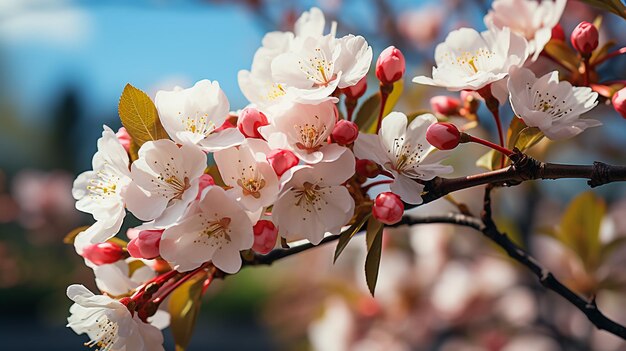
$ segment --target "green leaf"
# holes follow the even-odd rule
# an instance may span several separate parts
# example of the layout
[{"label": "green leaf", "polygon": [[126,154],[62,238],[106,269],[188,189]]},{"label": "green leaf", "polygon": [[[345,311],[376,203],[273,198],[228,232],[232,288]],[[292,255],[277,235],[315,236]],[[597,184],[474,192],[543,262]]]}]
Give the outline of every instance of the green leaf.
[{"label": "green leaf", "polygon": [[490,171],[494,169],[494,164],[496,164],[497,163],[493,161],[496,157],[495,153],[496,154],[495,150],[490,150],[479,158],[476,162],[476,167],[481,167]]},{"label": "green leaf", "polygon": [[603,199],[598,197],[593,192],[584,192],[575,198],[570,204],[561,218],[558,239],[565,245],[572,249],[581,259],[590,272],[598,266],[601,253],[600,228],[601,222],[606,212],[606,205]]},{"label": "green leaf", "polygon": [[[378,92],[365,100],[357,112],[354,121],[362,132],[372,133],[376,133],[376,125],[380,109],[381,101],[380,93]],[[388,97],[383,114],[385,116],[392,111],[399,99],[403,91],[403,79],[394,83],[394,87],[393,90]]]},{"label": "green leaf", "polygon": [[543,139],[544,135],[539,128],[533,127],[526,127],[520,131],[517,137],[516,143],[515,143],[514,147],[518,148],[520,151],[524,152],[536,144]]},{"label": "green leaf", "polygon": [[343,251],[353,236],[360,231],[360,230],[370,216],[370,214],[364,216],[358,220],[349,228],[340,234],[334,256],[334,259],[333,263],[336,262],[340,255]]},{"label": "green leaf", "polygon": [[578,67],[580,62],[578,54],[563,41],[559,40],[551,40],[545,45],[544,49],[550,56],[557,60],[570,71],[578,71]]},{"label": "green leaf", "polygon": [[368,252],[366,257],[365,266],[365,270],[366,280],[370,293],[374,296],[375,289],[377,281],[382,250],[382,238],[384,225],[371,216],[368,222],[366,235],[367,249]]},{"label": "green leaf", "polygon": [[171,316],[170,327],[174,338],[176,351],[184,351],[189,343],[198,315],[200,307],[204,280],[208,277],[204,272],[191,278],[173,291],[170,297],[168,308]]},{"label": "green leaf", "polygon": [[154,104],[147,94],[127,83],[120,98],[118,108],[118,112],[122,123],[133,140],[139,147],[147,141],[163,139],[167,139],[168,136],[159,119],[157,110]]}]

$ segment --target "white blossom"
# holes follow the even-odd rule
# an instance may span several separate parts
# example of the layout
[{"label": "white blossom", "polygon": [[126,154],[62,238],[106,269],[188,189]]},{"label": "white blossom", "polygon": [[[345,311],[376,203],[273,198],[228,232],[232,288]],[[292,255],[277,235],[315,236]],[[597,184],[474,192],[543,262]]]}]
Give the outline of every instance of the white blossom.
[{"label": "white blossom", "polygon": [[508,26],[512,31],[526,38],[529,46],[529,54],[534,54],[532,59],[536,60],[552,36],[552,28],[558,24],[568,0],[558,0],[554,1],[550,0],[541,1],[529,0],[495,0],[492,4],[492,8],[484,18],[484,22],[487,27],[501,29]]},{"label": "white blossom", "polygon": [[414,180],[432,180],[435,176],[452,172],[452,167],[438,163],[449,154],[438,150],[428,143],[426,139],[426,132],[429,126],[438,122],[432,114],[425,114],[418,116],[409,124],[405,114],[398,112],[393,112],[384,118],[378,135],[360,133],[354,145],[354,151],[357,158],[371,160],[379,164],[393,175],[394,179],[390,186],[391,191],[401,197],[403,201],[412,204],[418,204],[422,202],[421,196],[424,186]]},{"label": "white blossom", "polygon": [[155,104],[158,110],[160,119],[163,126],[172,139],[179,144],[187,143],[198,144],[206,151],[215,151],[237,145],[243,141],[243,137],[237,128],[228,128],[215,132],[225,122],[229,114],[229,103],[226,96],[216,81],[201,80],[192,87],[187,89],[177,87],[172,91],[158,91],[155,100]]},{"label": "white blossom", "polygon": [[337,110],[334,103],[327,101],[316,105],[294,104],[282,110],[274,108],[270,125],[259,128],[260,132],[268,142],[272,149],[288,149],[294,152],[298,158],[309,164],[320,162],[329,149],[334,150],[338,145],[328,143],[328,139],[336,123],[337,117]]},{"label": "white blossom", "polygon": [[83,248],[91,244],[104,242],[114,235],[119,231],[125,216],[125,192],[131,181],[129,167],[129,159],[127,153],[118,140],[114,132],[108,126],[103,126],[104,130],[101,138],[97,140],[98,150],[94,155],[92,161],[93,170],[81,173],[74,182],[72,192],[73,196],[77,201],[75,206],[78,210],[92,214],[97,222],[86,230],[78,234],[75,240],[75,245],[77,252],[81,253]]},{"label": "white blossom", "polygon": [[592,119],[580,118],[580,115],[594,108],[598,103],[597,98],[598,94],[587,87],[573,87],[568,81],[559,81],[557,70],[538,78],[529,69],[523,68],[512,72],[508,84],[511,105],[516,115],[524,121],[529,127],[537,127],[549,138],[553,140],[565,139],[577,135],[589,127],[600,126],[602,122]]},{"label": "white blossom", "polygon": [[68,319],[68,327],[78,334],[87,334],[91,340],[84,345],[91,347],[96,347],[101,351],[124,351],[128,350],[139,351],[154,351],[163,350],[163,336],[159,329],[140,320],[137,315],[132,316],[127,307],[118,301],[103,295],[96,295],[81,285],[70,285],[67,290],[67,296],[75,302],[70,308],[71,315]]},{"label": "white blossom", "polygon": [[297,166],[292,168],[283,176],[285,183],[282,194],[273,206],[272,215],[273,220],[279,228],[279,234],[287,239],[299,239],[304,237],[314,244],[318,244],[323,238],[326,233],[338,234],[343,226],[348,223],[353,214],[355,203],[346,187],[341,185],[354,174],[355,161],[354,156],[350,150],[344,147],[339,157],[334,157],[334,161],[317,163],[313,165]]},{"label": "white blossom", "polygon": [[187,271],[195,269],[204,263],[210,261],[219,269],[227,273],[236,273],[242,266],[240,251],[252,248],[254,237],[252,229],[252,223],[244,210],[237,201],[227,195],[225,190],[217,186],[210,186],[204,191],[200,200],[197,204],[197,210],[187,215],[178,223],[165,229],[160,245],[160,252],[162,257],[173,264],[174,268],[180,271]]},{"label": "white blossom", "polygon": [[279,182],[276,174],[268,162],[266,156],[271,151],[266,141],[258,139],[247,138],[240,146],[226,149],[215,153],[214,158],[223,180],[226,185],[232,188],[227,191],[248,211],[253,212],[273,204],[279,192]]},{"label": "white blossom", "polygon": [[127,207],[137,218],[146,221],[155,219],[155,227],[166,226],[173,223],[182,216],[188,206],[197,196],[199,184],[199,178],[203,173],[207,164],[207,158],[204,152],[198,147],[192,144],[184,144],[180,147],[170,140],[163,139],[144,143],[138,153],[139,158],[132,164],[131,169],[132,182],[127,191]]},{"label": "white blossom", "polygon": [[421,76],[413,78],[414,83],[444,87],[451,91],[468,90],[478,90],[490,84],[495,83],[507,77],[510,68],[522,66],[528,57],[528,44],[526,40],[506,27],[500,30],[494,29],[480,33],[473,29],[463,28],[450,32],[444,42],[437,45],[435,52],[436,67],[432,69],[432,78]]}]

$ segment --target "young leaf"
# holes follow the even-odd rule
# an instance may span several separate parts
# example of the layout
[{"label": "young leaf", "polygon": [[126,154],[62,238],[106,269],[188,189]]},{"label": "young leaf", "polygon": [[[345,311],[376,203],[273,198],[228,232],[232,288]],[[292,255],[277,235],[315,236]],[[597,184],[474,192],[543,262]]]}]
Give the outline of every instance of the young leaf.
[{"label": "young leaf", "polygon": [[334,257],[333,263],[335,263],[340,255],[343,251],[353,236],[360,231],[360,230],[370,216],[370,214],[364,216],[360,219],[355,222],[352,226],[340,234],[335,252]]},{"label": "young leaf", "polygon": [[374,218],[370,217],[367,227],[366,238],[368,252],[366,257],[365,266],[366,281],[370,292],[374,297],[382,251],[382,238],[384,225]]},{"label": "young leaf", "polygon": [[559,40],[550,40],[544,47],[545,52],[560,63],[570,71],[578,71],[579,59],[577,53],[564,42]]},{"label": "young leaf", "polygon": [[118,112],[122,123],[133,140],[139,146],[143,145],[146,141],[164,139],[169,137],[160,122],[156,108],[154,104],[147,94],[127,83],[120,98],[118,108]]},{"label": "young leaf", "polygon": [[[381,100],[380,93],[378,92],[365,100],[357,112],[354,122],[359,126],[359,131],[370,133],[376,133],[376,124],[380,108]],[[392,111],[399,99],[403,91],[403,81],[401,80],[394,83],[394,88],[388,97],[383,114],[385,116]]]},{"label": "young leaf", "polygon": [[63,242],[63,243],[68,244],[73,244],[75,239],[77,235],[86,230],[90,227],[88,226],[82,226],[77,228],[76,228],[71,231],[64,237]]},{"label": "young leaf", "polygon": [[625,19],[626,19],[626,6],[622,2],[622,0],[581,0],[581,1],[604,10],[609,11]]},{"label": "young leaf", "polygon": [[191,278],[175,290],[170,294],[169,308],[169,312],[171,316],[170,325],[174,338],[176,351],[184,351],[189,343],[198,315],[201,303],[202,291],[204,281],[207,277],[206,273],[201,273]]},{"label": "young leaf", "polygon": [[[490,150],[479,158],[475,163],[477,167],[481,167],[490,171],[494,169],[494,164],[496,164],[494,160],[496,159],[495,150]],[[498,163],[496,163],[499,164],[499,160]]]},{"label": "young leaf", "polygon": [[606,205],[603,199],[598,197],[593,192],[584,192],[572,200],[565,213],[561,219],[559,231],[559,240],[565,245],[571,248],[581,259],[589,271],[593,271],[599,263],[601,246],[600,235],[600,225],[606,211]]}]

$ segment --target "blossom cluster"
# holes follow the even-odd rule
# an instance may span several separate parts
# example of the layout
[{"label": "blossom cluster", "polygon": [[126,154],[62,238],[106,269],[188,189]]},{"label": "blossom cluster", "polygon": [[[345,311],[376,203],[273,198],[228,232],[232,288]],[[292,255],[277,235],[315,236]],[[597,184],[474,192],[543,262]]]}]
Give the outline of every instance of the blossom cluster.
[{"label": "blossom cluster", "polygon": [[[208,283],[215,272],[234,274],[242,268],[242,253],[262,255],[274,249],[281,238],[283,244],[304,239],[317,246],[325,236],[336,235],[366,212],[384,224],[393,224],[401,219],[405,204],[421,204],[426,181],[451,172],[453,167],[441,163],[464,135],[439,126],[436,115],[428,113],[410,117],[398,111],[383,116],[386,98],[405,73],[404,57],[398,49],[390,47],[379,56],[375,72],[380,84],[380,114],[373,134],[367,132],[371,126],[357,125],[351,115],[358,99],[363,95],[374,52],[363,37],[351,35],[337,37],[335,22],[327,33],[325,16],[314,7],[297,19],[293,32],[271,32],[265,36],[252,61],[251,69],[239,71],[238,82],[250,105],[234,113],[218,82],[202,80],[189,87],[157,92],[153,103],[159,118],[153,126],[164,129],[165,138],[145,127],[149,140],[139,140],[127,124],[116,133],[105,125],[91,169],[77,176],[73,190],[77,209],[91,214],[96,222],[73,238],[76,251],[94,271],[98,287],[105,295],[95,295],[81,286],[71,285],[67,295],[74,301],[68,326],[78,333],[86,333],[100,350],[162,350],[162,336],[158,329],[167,326],[167,311],[159,305],[169,294],[197,272],[206,272]],[[560,80],[556,70],[539,78],[525,66],[537,59],[550,39],[567,1],[496,0],[484,20],[489,30],[481,33],[469,28],[454,30],[435,50],[436,65],[430,78],[421,76],[413,79],[415,83],[444,87],[452,91],[476,92],[488,103],[509,101],[516,116],[552,140],[569,138],[601,122],[579,117],[597,105],[597,94],[588,87],[575,87],[569,82]],[[449,115],[460,115],[460,103],[439,98],[435,113]],[[384,176],[390,189],[372,200],[368,179]],[[128,212],[143,223],[127,231],[128,244],[117,238]],[[339,106],[343,95],[348,114],[345,118]]]}]

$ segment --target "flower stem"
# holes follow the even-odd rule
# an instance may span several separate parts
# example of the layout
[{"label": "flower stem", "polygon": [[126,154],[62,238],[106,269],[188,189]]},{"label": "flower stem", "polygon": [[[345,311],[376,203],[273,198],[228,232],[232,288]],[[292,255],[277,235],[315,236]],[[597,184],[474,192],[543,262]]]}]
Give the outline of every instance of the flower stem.
[{"label": "flower stem", "polygon": [[590,66],[593,68],[599,65],[612,58],[626,53],[626,47],[623,47],[610,53],[599,59]]},{"label": "flower stem", "polygon": [[591,66],[589,61],[590,57],[589,56],[585,56],[584,58],[583,56],[583,67],[584,71],[583,80],[583,85],[585,86],[589,86],[590,80],[590,74]]},{"label": "flower stem", "polygon": [[[488,141],[480,138],[478,138],[468,134],[464,134],[467,135],[467,141],[477,143],[486,146],[495,150],[499,152],[508,157],[509,157],[514,154],[514,152],[506,148]],[[504,158],[502,158],[502,168],[504,165]]]},{"label": "flower stem", "polygon": [[382,121],[385,108],[388,98],[388,97],[393,90],[393,84],[385,84],[381,83],[380,86],[380,94],[381,100],[379,113],[377,123],[376,132],[377,134],[382,125]]},{"label": "flower stem", "polygon": [[357,104],[357,99],[354,99],[346,97],[345,101],[344,99],[344,104],[346,108],[347,114],[346,118],[348,122],[349,121],[353,121],[352,120],[353,113]]},{"label": "flower stem", "polygon": [[[158,296],[152,302],[158,305],[170,294],[180,286],[198,273],[206,269],[209,264],[206,263],[192,271],[183,273],[184,275],[178,280],[173,283],[169,286],[168,286],[166,290],[162,292],[159,292]],[[211,278],[215,271],[216,270],[212,270]]]},{"label": "flower stem", "polygon": [[361,189],[366,192],[370,189],[375,186],[392,183],[394,181],[390,180],[378,180],[380,181],[375,181],[366,185]]},{"label": "flower stem", "polygon": [[[491,85],[487,85],[487,86],[477,91],[485,100],[485,103],[487,107],[492,114],[496,123],[497,130],[498,134],[499,142],[501,149],[508,150],[504,148],[504,141],[503,130],[499,113],[499,103],[497,99],[493,95],[491,91]],[[504,158],[502,158],[500,167],[503,168],[504,166]]]}]

